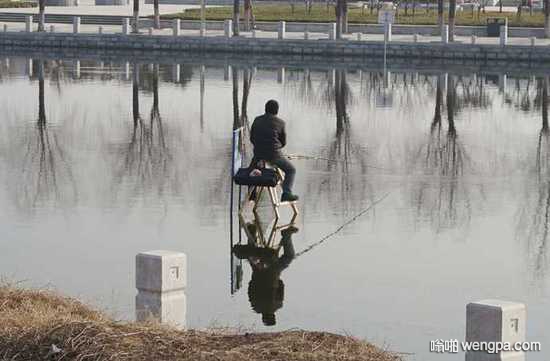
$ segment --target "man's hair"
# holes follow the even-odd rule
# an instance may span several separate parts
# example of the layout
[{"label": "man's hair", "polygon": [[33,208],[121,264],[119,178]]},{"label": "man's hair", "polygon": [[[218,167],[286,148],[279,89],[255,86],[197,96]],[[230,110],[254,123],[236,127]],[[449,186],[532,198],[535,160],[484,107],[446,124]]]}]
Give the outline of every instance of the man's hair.
[{"label": "man's hair", "polygon": [[265,112],[273,115],[277,115],[278,114],[279,106],[278,102],[275,100],[269,100],[265,105]]}]

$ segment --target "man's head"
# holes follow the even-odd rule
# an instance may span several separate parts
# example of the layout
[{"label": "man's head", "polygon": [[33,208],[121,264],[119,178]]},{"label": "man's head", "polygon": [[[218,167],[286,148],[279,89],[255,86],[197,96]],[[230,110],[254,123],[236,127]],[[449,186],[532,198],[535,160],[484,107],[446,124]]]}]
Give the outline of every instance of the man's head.
[{"label": "man's head", "polygon": [[278,114],[279,106],[278,102],[275,100],[269,100],[265,105],[265,111],[267,114],[276,115]]}]

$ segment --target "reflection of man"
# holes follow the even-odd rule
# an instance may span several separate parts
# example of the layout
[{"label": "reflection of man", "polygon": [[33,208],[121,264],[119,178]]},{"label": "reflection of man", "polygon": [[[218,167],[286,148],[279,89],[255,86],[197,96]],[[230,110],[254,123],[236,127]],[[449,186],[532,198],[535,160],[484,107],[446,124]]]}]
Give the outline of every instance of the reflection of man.
[{"label": "reflection of man", "polygon": [[277,101],[273,100],[269,100],[265,106],[265,114],[255,118],[250,131],[250,137],[251,141],[254,146],[254,156],[251,166],[255,167],[257,162],[262,160],[270,162],[282,170],[285,174],[285,178],[282,185],[283,193],[281,197],[281,201],[295,201],[299,198],[292,193],[292,188],[296,171],[292,163],[285,157],[281,154],[281,150],[286,144],[286,139],[285,122],[277,116],[279,108]]},{"label": "reflection of man", "polygon": [[295,257],[295,253],[291,238],[293,234],[297,232],[298,228],[291,226],[281,231],[281,239],[280,243],[283,249],[283,253],[279,258],[277,249],[266,247],[257,247],[255,238],[257,230],[255,225],[251,223],[246,225],[249,235],[253,237],[249,241],[249,245],[236,245],[232,250],[238,258],[248,258],[250,264],[252,269],[252,274],[248,289],[249,300],[254,311],[262,314],[262,320],[265,326],[270,326],[275,325],[276,321],[275,312],[282,307],[284,298],[284,284],[280,277],[282,271],[288,267]]}]

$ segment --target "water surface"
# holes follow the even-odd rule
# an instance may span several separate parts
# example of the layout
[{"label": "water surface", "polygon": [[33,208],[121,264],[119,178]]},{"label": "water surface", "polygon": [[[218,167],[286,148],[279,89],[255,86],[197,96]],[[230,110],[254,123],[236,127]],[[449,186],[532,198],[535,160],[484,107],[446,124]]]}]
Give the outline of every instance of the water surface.
[{"label": "water surface", "polygon": [[[0,107],[4,118],[0,123],[0,276],[34,287],[50,286],[72,296],[79,297],[121,319],[134,318],[134,257],[140,251],[163,249],[186,252],[188,258],[187,323],[190,327],[235,326],[263,331],[301,328],[354,334],[399,352],[413,353],[409,360],[460,360],[464,356],[429,354],[429,340],[464,338],[466,303],[491,297],[523,302],[528,305],[528,341],[543,341],[543,352],[529,355],[529,360],[542,361],[550,334],[550,283],[547,243],[550,208],[548,101],[548,78],[541,74],[505,74],[467,73],[440,69],[397,72],[298,67],[282,69],[234,64],[230,67],[199,64],[155,64],[13,58],[1,60]],[[229,242],[240,239],[236,215],[238,188],[231,186],[232,130],[249,125],[270,97],[280,100],[280,116],[287,121],[288,153],[333,160],[295,159],[298,170],[296,191],[300,196],[299,232],[292,237],[298,257],[281,273],[285,294],[273,327],[263,326],[261,316],[252,310],[249,298],[250,265],[243,261],[241,287],[236,283]],[[319,241],[368,208],[366,212],[325,241]],[[263,208],[262,215],[269,222],[271,214]],[[250,156],[250,145],[245,143],[245,158]],[[230,201],[233,189],[233,218]]]}]

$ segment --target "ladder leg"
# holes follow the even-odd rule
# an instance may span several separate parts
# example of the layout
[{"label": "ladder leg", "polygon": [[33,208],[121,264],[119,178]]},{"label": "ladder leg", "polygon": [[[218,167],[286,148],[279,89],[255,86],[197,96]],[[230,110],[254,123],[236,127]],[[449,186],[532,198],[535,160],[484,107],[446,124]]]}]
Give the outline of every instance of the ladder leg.
[{"label": "ladder leg", "polygon": [[271,187],[269,187],[269,192],[273,209],[277,220],[280,218],[279,210],[278,209],[277,196],[275,188]]},{"label": "ladder leg", "polygon": [[295,203],[291,203],[291,207],[293,211],[293,217],[291,219],[290,224],[294,224],[295,221],[299,213],[297,207]]},{"label": "ladder leg", "polygon": [[259,205],[264,188],[265,187],[255,187],[256,189],[256,200],[254,205],[253,212],[256,213],[258,205]]}]

